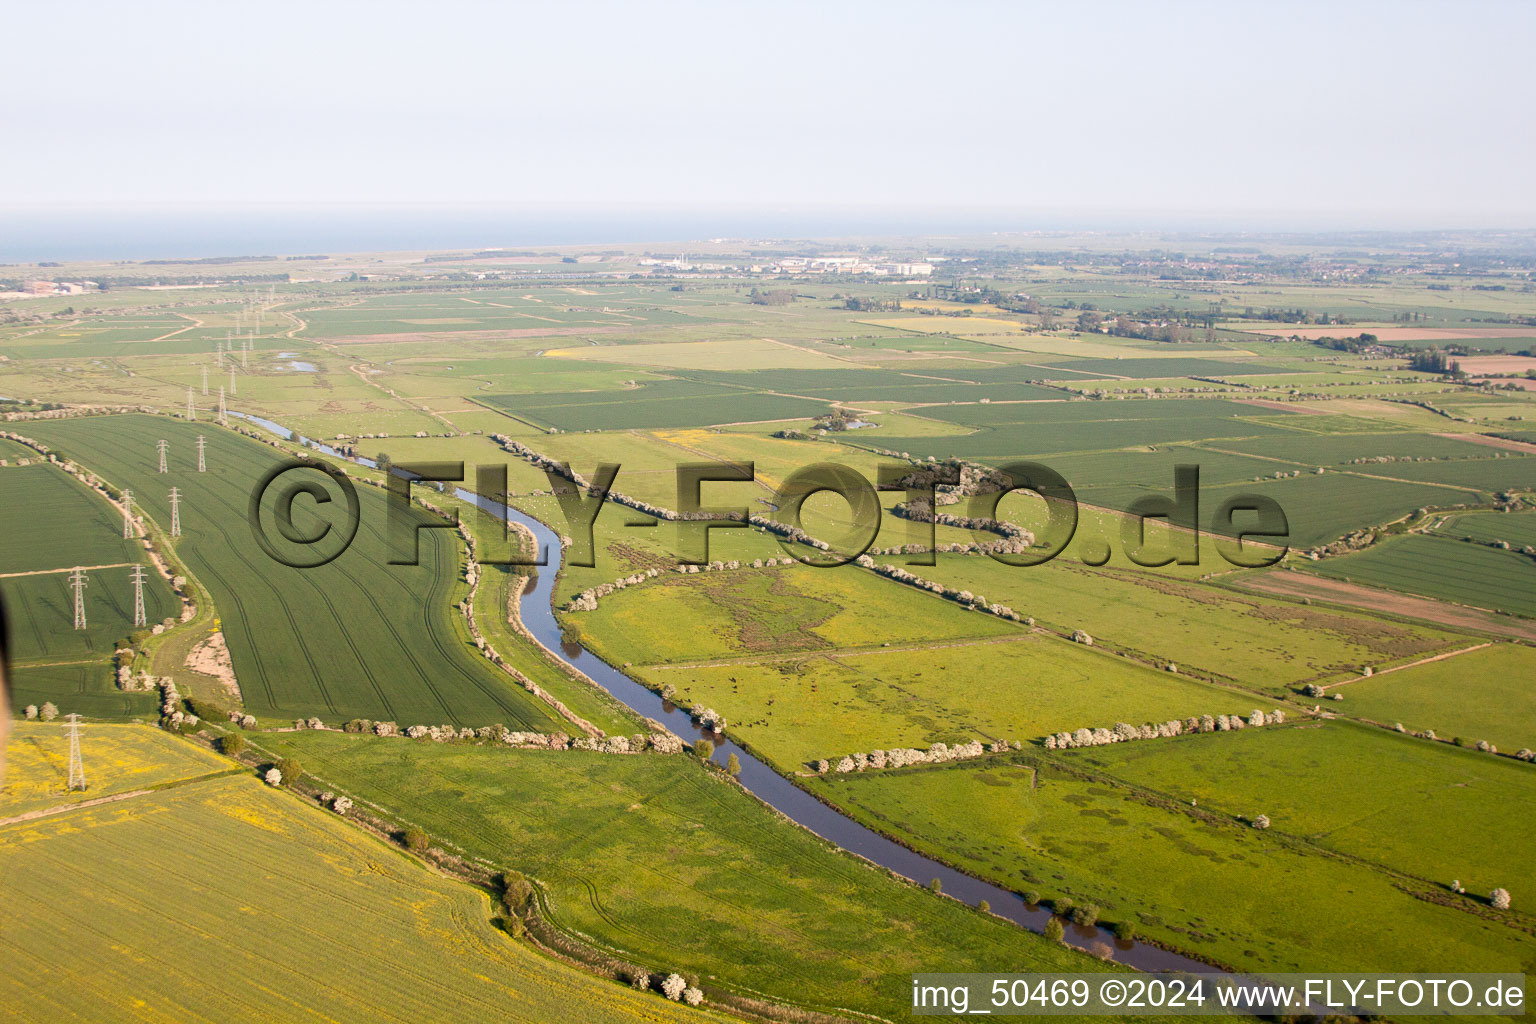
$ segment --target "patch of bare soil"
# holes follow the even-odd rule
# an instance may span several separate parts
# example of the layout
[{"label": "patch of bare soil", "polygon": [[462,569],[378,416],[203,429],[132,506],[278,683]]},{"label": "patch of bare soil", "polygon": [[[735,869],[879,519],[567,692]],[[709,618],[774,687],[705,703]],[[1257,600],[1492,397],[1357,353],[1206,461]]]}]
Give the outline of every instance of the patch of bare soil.
[{"label": "patch of bare soil", "polygon": [[234,671],[223,632],[214,633],[194,646],[187,656],[185,664],[189,670],[217,679],[229,695],[238,702],[241,698],[241,693]]},{"label": "patch of bare soil", "polygon": [[1536,641],[1536,623],[1449,604],[1426,598],[1415,597],[1292,571],[1278,570],[1232,581],[1233,585],[1243,589],[1292,598],[1315,598],[1375,612],[1383,612],[1425,621],[1449,628],[1466,628],[1481,632]]},{"label": "patch of bare soil", "polygon": [[1238,399],[1241,404],[1308,414],[1329,415],[1329,410],[1309,407],[1300,404],[1261,399]]},{"label": "patch of bare soil", "polygon": [[1529,454],[1536,453],[1536,445],[1520,441],[1479,434],[1465,433],[1444,433],[1436,435],[1444,438]]}]

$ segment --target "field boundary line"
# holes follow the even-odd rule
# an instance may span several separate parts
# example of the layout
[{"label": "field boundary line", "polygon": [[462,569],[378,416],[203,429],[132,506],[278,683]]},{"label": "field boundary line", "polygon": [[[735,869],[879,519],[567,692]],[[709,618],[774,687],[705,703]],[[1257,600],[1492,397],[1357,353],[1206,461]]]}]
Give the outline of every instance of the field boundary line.
[{"label": "field boundary line", "polygon": [[73,572],[77,568],[89,571],[116,568],[125,568],[134,566],[141,563],[113,563],[106,564],[76,567],[67,567],[55,569],[35,570],[10,573],[0,573],[0,579],[56,574]]},{"label": "field boundary line", "polygon": [[1342,686],[1357,682],[1378,678],[1384,675],[1421,665],[1440,661],[1493,646],[1496,641],[1487,641],[1472,646],[1444,652],[1407,663],[1390,667],[1368,675],[1361,675],[1335,683],[1319,687],[1324,692]]}]

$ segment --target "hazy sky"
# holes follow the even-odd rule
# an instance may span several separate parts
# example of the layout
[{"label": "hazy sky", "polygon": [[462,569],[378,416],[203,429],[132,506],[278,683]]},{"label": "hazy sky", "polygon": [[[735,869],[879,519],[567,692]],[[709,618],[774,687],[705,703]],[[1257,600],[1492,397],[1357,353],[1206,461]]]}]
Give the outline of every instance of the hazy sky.
[{"label": "hazy sky", "polygon": [[626,203],[1006,209],[1102,215],[1157,212],[1386,226],[1536,226],[1535,3],[1492,3],[864,3],[295,3],[9,4],[5,17],[0,205],[99,203]]}]

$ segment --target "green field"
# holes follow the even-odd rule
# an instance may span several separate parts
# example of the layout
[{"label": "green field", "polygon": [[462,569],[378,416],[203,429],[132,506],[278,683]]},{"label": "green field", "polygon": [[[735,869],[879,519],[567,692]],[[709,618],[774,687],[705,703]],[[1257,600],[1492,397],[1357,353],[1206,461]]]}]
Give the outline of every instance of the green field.
[{"label": "green field", "polygon": [[1031,741],[1053,732],[1096,726],[1251,710],[1249,698],[1141,665],[1040,632],[997,639],[847,651],[841,650],[731,661],[716,665],[644,666],[632,671],[655,688],[670,684],[687,704],[713,708],[727,717],[732,732],[786,772],[804,771],[808,762],[862,751],[983,740]]},{"label": "green field", "polygon": [[893,879],[883,871],[827,847],[687,757],[538,753],[469,746],[444,746],[313,733],[287,733],[262,739],[275,750],[292,751],[324,784],[365,798],[494,864],[513,866],[540,880],[551,920],[625,960],[698,973],[727,988],[813,1008],[836,1008],[893,1017],[906,1011],[912,973],[936,962],[956,971],[985,970],[1004,962],[1014,970],[1088,970],[1095,961],[1046,942],[1033,933]]},{"label": "green field", "polygon": [[1408,535],[1386,539],[1358,553],[1322,561],[1309,568],[1321,575],[1487,609],[1536,617],[1536,563],[1517,553],[1435,536]]},{"label": "green field", "polygon": [[1443,660],[1426,663],[1352,682],[1340,689],[1350,714],[1391,725],[1398,723],[1413,731],[1433,730],[1442,739],[1461,738],[1473,744],[1484,739],[1506,753],[1536,746],[1536,649],[1523,645],[1500,643]]},{"label": "green field", "polygon": [[1475,542],[1486,543],[1505,542],[1517,549],[1536,545],[1536,512],[1502,513],[1487,512],[1467,514],[1450,517],[1433,530],[1437,534],[1457,539],[1469,538]]},{"label": "green field", "polygon": [[1279,694],[1286,688],[1358,674],[1359,667],[1424,656],[1455,644],[1456,637],[1429,628],[1233,592],[1166,574],[1112,564],[1099,568],[1064,562],[1017,569],[988,559],[940,556],[937,566],[915,569],[920,575],[953,587],[967,587],[1066,633],[1082,628],[1096,639],[1136,653],[1155,663],[1172,662],[1183,670]]},{"label": "green field", "polygon": [[[0,863],[10,896],[0,946],[6,956],[12,1008],[34,1019],[110,1021],[183,1021],[195,1019],[424,1019],[452,1021],[577,1019],[599,1021],[720,1019],[590,976],[537,955],[491,927],[488,897],[447,879],[351,825],[243,774],[174,785],[128,799],[0,827]],[[180,751],[155,750],[173,775]],[[33,765],[12,763],[28,787]],[[8,784],[0,818],[15,812]]]},{"label": "green field", "polygon": [[814,417],[827,411],[830,404],[811,400],[752,392],[686,381],[649,382],[635,389],[527,395],[488,395],[482,399],[486,404],[537,424],[569,431],[640,429],[705,426],[712,424]]},{"label": "green field", "polygon": [[[1205,784],[1184,754],[1187,747],[1207,748],[1206,764],[1230,766],[1234,746],[1274,740],[1265,729],[1112,746],[1104,755],[1166,752],[1176,796],[1147,788],[1139,777],[1127,786],[1095,772],[1074,753],[1040,765],[1037,776],[1028,765],[946,766],[826,777],[817,783],[819,792],[866,823],[1011,888],[1099,906],[1102,921],[1131,921],[1138,933],[1233,967],[1259,970],[1444,970],[1450,965],[1523,971],[1536,960],[1536,942],[1518,920],[1513,927],[1478,916],[1478,904],[1440,906],[1451,878],[1420,880],[1344,858],[1280,829],[1254,830],[1242,817],[1270,811],[1273,803],[1234,792],[1226,804],[1190,806],[1186,793]],[[1361,754],[1335,758],[1332,746],[1349,741],[1330,735],[1313,748],[1316,799],[1328,805],[1351,757],[1364,786],[1376,779],[1374,762]],[[1518,843],[1501,838],[1510,822],[1507,806],[1483,799],[1481,813],[1501,830],[1497,856],[1517,857]],[[1415,827],[1416,836],[1437,828],[1475,847],[1475,831],[1446,830],[1438,817]],[[1375,827],[1389,832],[1405,815],[1391,802]],[[1277,784],[1309,766],[1292,762],[1270,765]],[[1468,868],[1487,862],[1479,854],[1468,854]],[[1352,810],[1339,800],[1340,815]]]},{"label": "green field", "polygon": [[[356,542],[340,558],[318,569],[292,569],[274,562],[255,546],[246,518],[249,495],[261,473],[278,459],[273,450],[215,427],[137,416],[40,424],[35,433],[120,486],[132,486],[139,506],[163,528],[169,523],[168,489],[175,485],[184,492],[183,536],[175,542],[176,551],[210,592],[219,611],[247,709],[255,713],[291,717],[317,715],[332,722],[357,717],[398,721],[399,725],[451,722],[465,725],[502,724],[537,731],[561,731],[564,727],[551,711],[478,656],[449,604],[459,589],[457,539],[449,530],[424,530],[420,535],[420,566],[389,566],[383,495],[376,488],[361,487],[361,525]],[[155,439],[171,440],[170,473],[155,473]],[[195,472],[194,437],[200,432],[208,436],[208,473]]]},{"label": "green field", "polygon": [[58,467],[44,464],[8,468],[1,479],[6,501],[0,509],[0,573],[7,574],[124,563],[143,564],[145,555],[137,541],[123,538],[122,513]]}]

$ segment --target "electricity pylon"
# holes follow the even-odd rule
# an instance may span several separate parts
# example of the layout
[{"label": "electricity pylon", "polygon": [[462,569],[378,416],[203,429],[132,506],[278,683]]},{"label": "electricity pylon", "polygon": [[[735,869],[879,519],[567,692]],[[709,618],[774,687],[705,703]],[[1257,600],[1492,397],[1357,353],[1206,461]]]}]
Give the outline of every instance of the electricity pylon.
[{"label": "electricity pylon", "polygon": [[196,444],[198,455],[198,472],[206,472],[205,457],[206,439],[204,435],[198,435]]},{"label": "electricity pylon", "polygon": [[163,474],[168,472],[166,455],[168,447],[168,441],[162,439],[157,441],[157,447],[159,455],[158,472]]},{"label": "electricity pylon", "polygon": [[74,593],[74,629],[83,630],[87,628],[87,623],[84,596],[84,591],[89,582],[83,568],[77,567],[69,576],[70,586]]},{"label": "electricity pylon", "polygon": [[233,364],[230,368],[230,395],[238,395],[235,371]]},{"label": "electricity pylon", "polygon": [[190,421],[196,421],[196,416],[193,389],[190,385],[187,390],[187,401],[186,418]]},{"label": "electricity pylon", "polygon": [[134,626],[142,627],[147,625],[147,617],[145,609],[143,592],[144,580],[144,567],[135,565],[132,571],[132,576],[134,591]]},{"label": "electricity pylon", "polygon": [[178,488],[173,487],[170,492],[171,512],[172,516],[171,521],[171,536],[176,537],[181,536],[181,527],[179,511],[179,507],[181,495]]},{"label": "electricity pylon", "polygon": [[217,417],[217,421],[222,425],[227,425],[227,416],[225,400],[225,389],[221,386],[219,390],[219,399]]},{"label": "electricity pylon", "polygon": [[202,379],[202,395],[206,397],[208,394],[208,376],[207,367],[203,366],[201,369]]},{"label": "electricity pylon", "polygon": [[133,535],[132,506],[132,490],[123,490],[122,497],[124,515],[123,528],[123,537],[126,539],[131,539]]},{"label": "electricity pylon", "polygon": [[80,715],[72,713],[67,716],[69,723],[69,734],[70,738],[68,790],[72,792],[77,789],[84,791],[87,787],[80,748],[78,727]]}]

